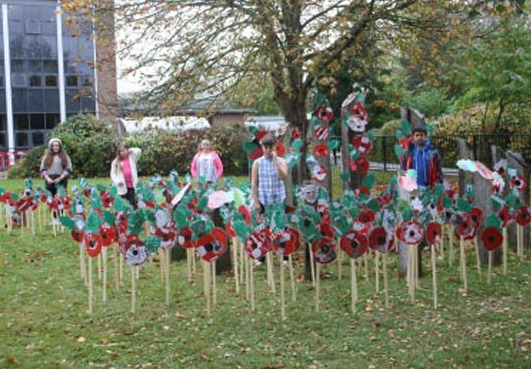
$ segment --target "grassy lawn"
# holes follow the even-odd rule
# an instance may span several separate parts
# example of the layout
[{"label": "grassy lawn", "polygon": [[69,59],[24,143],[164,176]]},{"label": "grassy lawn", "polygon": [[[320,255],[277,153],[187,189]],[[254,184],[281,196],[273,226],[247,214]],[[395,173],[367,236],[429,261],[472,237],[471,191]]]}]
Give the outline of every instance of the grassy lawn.
[{"label": "grassy lawn", "polygon": [[[508,274],[503,275],[500,267],[495,267],[491,286],[487,284],[485,267],[481,279],[475,269],[475,254],[468,253],[469,292],[463,292],[456,261],[449,267],[448,252],[438,262],[439,309],[433,309],[431,270],[425,265],[426,276],[420,280],[416,304],[411,304],[405,282],[397,278],[396,255],[389,256],[389,291],[391,306],[386,310],[382,280],[379,293],[375,291],[374,267],[370,256],[368,280],[359,274],[359,301],[356,314],[350,311],[350,273],[348,260],[342,260],[342,278],[339,279],[337,262],[322,269],[319,312],[315,312],[315,288],[308,282],[296,281],[297,301],[293,302],[287,285],[287,320],[280,317],[278,267],[275,271],[276,295],[266,285],[265,267],[256,271],[256,310],[252,313],[244,292],[236,295],[233,275],[224,275],[217,277],[218,301],[210,316],[206,315],[202,275],[199,267],[193,283],[188,282],[186,261],[173,262],[171,266],[171,303],[166,306],[164,284],[160,277],[158,258],[154,258],[142,267],[136,286],[136,313],[131,313],[130,267],[124,266],[124,276],[120,288],[115,287],[113,260],[109,260],[107,302],[102,302],[102,283],[94,269],[94,311],[89,315],[87,290],[79,270],[79,247],[66,232],[55,237],[48,226],[32,235],[30,231],[17,229],[10,234],[3,227],[0,232],[0,368],[313,368],[531,368],[531,333],[529,326],[531,303],[529,289],[531,270],[529,260],[519,264],[510,251]],[[1,181],[0,186],[10,190],[21,189],[23,181]],[[302,251],[295,255],[296,274],[300,276],[303,270]],[[426,263],[430,260],[427,252],[422,260]]]}]

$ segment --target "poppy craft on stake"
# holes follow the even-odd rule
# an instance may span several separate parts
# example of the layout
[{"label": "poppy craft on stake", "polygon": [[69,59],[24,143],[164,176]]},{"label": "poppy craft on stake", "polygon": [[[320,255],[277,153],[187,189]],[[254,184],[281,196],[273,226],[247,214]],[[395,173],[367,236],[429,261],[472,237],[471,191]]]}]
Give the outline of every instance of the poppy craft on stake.
[{"label": "poppy craft on stake", "polygon": [[316,118],[320,121],[327,123],[331,121],[332,120],[334,115],[333,112],[332,108],[329,106],[320,105],[316,110],[315,113]]},{"label": "poppy craft on stake", "polygon": [[527,226],[531,221],[531,212],[530,207],[524,206],[523,206],[519,208],[519,210],[516,215],[516,219],[515,219],[518,224],[519,225],[523,227]]},{"label": "poppy craft on stake", "polygon": [[193,238],[193,233],[191,229],[187,227],[184,227],[179,230],[177,239],[180,246],[181,246],[185,248],[194,248],[195,246],[195,242]]},{"label": "poppy craft on stake", "polygon": [[288,256],[292,254],[299,249],[300,245],[300,235],[299,231],[293,228],[288,228],[276,233],[274,236],[272,244],[274,250],[280,255]]},{"label": "poppy craft on stake", "polygon": [[249,236],[244,245],[245,250],[249,257],[255,260],[260,259],[273,249],[270,231],[266,228],[260,231],[256,231]]},{"label": "poppy craft on stake", "polygon": [[468,240],[473,239],[476,234],[476,229],[475,224],[470,213],[463,213],[459,215],[457,221],[457,225],[455,228],[455,233],[457,237],[463,237],[463,239]]},{"label": "poppy craft on stake", "polygon": [[328,147],[326,143],[323,143],[316,145],[314,149],[314,154],[318,157],[326,157],[330,154],[329,153]]},{"label": "poppy craft on stake", "polygon": [[226,250],[226,246],[224,242],[212,234],[206,234],[199,238],[197,242],[197,246],[196,250],[198,254],[204,261],[208,262],[212,262],[218,259]]},{"label": "poppy craft on stake", "polygon": [[418,245],[423,239],[424,235],[423,230],[417,222],[413,221],[408,221],[400,224],[396,231],[396,234],[399,240],[404,243],[411,246]]},{"label": "poppy craft on stake", "polygon": [[483,242],[484,247],[489,251],[494,251],[498,249],[502,244],[503,240],[503,236],[501,232],[495,227],[488,227],[483,230],[481,234],[481,238]]},{"label": "poppy craft on stake", "polygon": [[434,222],[430,222],[426,228],[426,238],[427,242],[431,245],[439,245],[441,242],[442,228],[441,224]]},{"label": "poppy craft on stake", "polygon": [[366,253],[368,246],[368,240],[366,236],[360,232],[354,230],[350,230],[342,236],[340,242],[340,246],[341,250],[347,254],[350,258],[354,259],[358,258],[362,256]]},{"label": "poppy craft on stake", "polygon": [[106,224],[104,224],[100,226],[99,232],[101,236],[104,248],[105,247],[109,247],[112,243],[116,241],[116,231],[115,227],[112,227]]},{"label": "poppy craft on stake", "polygon": [[369,234],[368,241],[368,246],[372,249],[377,251],[381,253],[387,253],[393,250],[394,243],[394,239],[391,233],[388,233],[386,229],[382,226],[377,226],[372,229]]},{"label": "poppy craft on stake", "polygon": [[121,250],[128,265],[135,266],[141,265],[148,259],[148,255],[147,250],[143,242],[135,235],[128,235],[133,237],[128,238],[121,246]]},{"label": "poppy craft on stake", "polygon": [[335,248],[335,242],[333,238],[327,237],[322,237],[316,241],[312,245],[312,250],[314,257],[315,261],[321,264],[327,264],[333,261],[337,258],[337,254]]},{"label": "poppy craft on stake", "polygon": [[93,258],[98,256],[100,253],[102,249],[103,243],[102,237],[98,234],[91,232],[86,232],[83,237],[83,244],[88,255]]}]

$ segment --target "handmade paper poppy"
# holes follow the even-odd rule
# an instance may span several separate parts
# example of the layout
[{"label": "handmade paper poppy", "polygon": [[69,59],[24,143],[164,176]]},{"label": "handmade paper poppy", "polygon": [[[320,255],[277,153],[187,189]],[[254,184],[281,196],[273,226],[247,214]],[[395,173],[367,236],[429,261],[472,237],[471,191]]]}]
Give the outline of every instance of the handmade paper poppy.
[{"label": "handmade paper poppy", "polygon": [[58,209],[58,198],[55,197],[50,199],[47,202],[48,209],[51,211],[57,211]]},{"label": "handmade paper poppy", "polygon": [[179,245],[185,248],[194,248],[195,246],[195,241],[194,241],[192,236],[193,236],[192,230],[188,227],[184,227],[179,230],[178,234],[178,238],[177,238]]},{"label": "handmade paper poppy", "polygon": [[294,140],[301,139],[302,137],[302,133],[300,129],[296,127],[291,130],[291,139]]},{"label": "handmade paper poppy", "polygon": [[221,241],[222,243],[226,245],[227,243],[227,235],[224,229],[219,227],[215,227],[217,228],[213,228],[210,233],[215,237]]},{"label": "handmade paper poppy", "polygon": [[128,219],[126,214],[122,212],[116,212],[115,215],[115,221],[116,233],[119,235],[123,234],[127,231],[128,225]]},{"label": "handmade paper poppy", "polygon": [[531,219],[530,208],[526,206],[522,206],[516,215],[516,219],[515,219],[518,224],[523,227],[527,226],[530,223]]},{"label": "handmade paper poppy", "polygon": [[226,245],[218,238],[212,234],[206,234],[199,238],[197,242],[197,246],[196,250],[198,254],[204,261],[211,262],[217,260],[226,250]]},{"label": "handmade paper poppy", "polygon": [[74,241],[79,242],[83,242],[84,232],[76,228],[71,231],[71,235],[74,240]]},{"label": "handmade paper poppy", "polygon": [[366,174],[368,172],[369,168],[369,162],[365,156],[363,155],[357,158],[354,163],[355,163],[355,171],[359,172],[362,175]]},{"label": "handmade paper poppy", "polygon": [[83,244],[86,251],[89,256],[93,258],[98,256],[100,253],[103,245],[103,241],[100,235],[92,232],[86,232],[83,237]]},{"label": "handmade paper poppy", "polygon": [[164,249],[168,249],[173,247],[177,242],[178,236],[177,231],[175,227],[157,227],[154,235],[160,239],[160,248]]},{"label": "handmade paper poppy", "polygon": [[363,234],[359,232],[354,230],[350,230],[343,235],[340,241],[340,247],[342,251],[346,253],[349,257],[354,259],[362,256],[367,251],[368,245],[368,241],[367,237]]},{"label": "handmade paper poppy", "polygon": [[111,194],[106,191],[102,191],[100,195],[100,197],[102,204],[105,209],[108,209],[112,207],[114,203],[114,199]]},{"label": "handmade paper poppy", "polygon": [[316,145],[314,149],[314,152],[316,156],[321,157],[326,157],[330,154],[329,153],[328,147],[326,143],[321,143],[317,145]]},{"label": "handmade paper poppy", "polygon": [[337,257],[335,241],[333,238],[327,237],[320,237],[317,241],[313,242],[312,247],[312,251],[314,256],[314,260],[318,263],[323,264],[327,264],[335,260]]},{"label": "handmade paper poppy", "polygon": [[282,157],[285,155],[286,151],[286,149],[284,145],[281,140],[277,140],[276,143],[275,148],[276,146],[276,155],[280,157]]},{"label": "handmade paper poppy", "polygon": [[246,224],[249,225],[251,224],[251,210],[245,205],[241,205],[238,209],[238,214],[239,212],[242,216],[243,214],[243,219]]},{"label": "handmade paper poppy", "polygon": [[256,134],[255,139],[258,144],[260,144],[261,140],[267,135],[270,133],[266,130],[261,130]]},{"label": "handmade paper poppy", "polygon": [[232,219],[231,217],[225,225],[225,229],[228,235],[233,238],[236,237],[236,234],[232,224]]},{"label": "handmade paper poppy", "polygon": [[369,197],[371,194],[371,190],[364,186],[360,186],[354,190],[354,193],[356,197],[358,200],[362,197]]},{"label": "handmade paper poppy", "polygon": [[482,225],[483,221],[483,213],[482,209],[478,207],[474,207],[469,213],[473,222],[474,222],[475,227],[478,228]]},{"label": "handmade paper poppy", "polygon": [[249,257],[256,260],[261,258],[273,249],[270,233],[267,228],[262,230],[253,232],[244,244],[244,248]]},{"label": "handmade paper poppy", "polygon": [[369,234],[368,241],[368,246],[372,249],[377,251],[381,253],[386,253],[391,251],[392,249],[394,239],[387,231],[383,226],[379,226],[372,228]]},{"label": "handmade paper poppy", "polygon": [[511,183],[512,187],[516,189],[519,192],[523,192],[525,191],[527,187],[527,183],[524,177],[518,176],[516,176],[511,179]]},{"label": "handmade paper poppy", "polygon": [[312,179],[319,182],[323,181],[326,177],[327,176],[327,172],[326,168],[320,165],[314,165],[311,169],[311,175]]},{"label": "handmade paper poppy", "polygon": [[148,255],[147,250],[144,244],[140,239],[137,238],[127,242],[124,244],[125,252],[124,257],[128,265],[135,266],[141,265],[148,259]]},{"label": "handmade paper poppy", "polygon": [[274,233],[272,245],[274,250],[280,255],[284,255],[285,256],[290,255],[297,251],[300,246],[300,232],[294,228],[287,228],[275,234]]},{"label": "handmade paper poppy", "polygon": [[29,198],[29,211],[35,211],[38,207],[39,204],[37,200],[33,197]]},{"label": "handmade paper poppy", "polygon": [[315,114],[316,118],[321,121],[326,123],[330,122],[333,118],[334,114],[332,108],[328,106],[321,105],[316,109]]},{"label": "handmade paper poppy", "polygon": [[441,243],[441,241],[442,229],[441,224],[434,222],[430,222],[427,227],[426,230],[426,239],[429,245],[436,245]]},{"label": "handmade paper poppy", "polygon": [[19,212],[24,212],[29,211],[29,210],[31,203],[27,200],[30,200],[30,198],[20,198],[16,203],[16,207]]},{"label": "handmade paper poppy", "polygon": [[422,240],[424,236],[423,230],[417,222],[413,221],[408,221],[400,224],[397,229],[396,234],[400,241],[405,243],[408,245],[415,245],[419,244]]},{"label": "handmade paper poppy", "polygon": [[363,154],[366,154],[370,152],[372,148],[372,145],[370,139],[365,135],[357,135],[351,142],[354,148]]},{"label": "handmade paper poppy", "polygon": [[375,215],[373,211],[369,209],[367,209],[360,213],[359,217],[358,215],[358,220],[363,223],[370,223],[374,222],[375,218]]},{"label": "handmade paper poppy", "polygon": [[322,236],[332,238],[334,238],[334,231],[332,226],[331,223],[322,221],[320,221],[319,225],[320,231]]},{"label": "handmade paper poppy", "polygon": [[455,233],[457,237],[462,237],[466,240],[473,239],[476,233],[476,229],[474,221],[469,213],[462,213],[457,217],[456,222],[457,220],[457,225],[455,228]]},{"label": "handmade paper poppy", "polygon": [[484,246],[487,250],[492,251],[497,250],[502,244],[503,240],[503,236],[501,232],[497,228],[493,227],[488,227],[483,230],[481,236],[482,241]]},{"label": "handmade paper poppy", "polygon": [[112,243],[116,241],[116,231],[115,227],[110,226],[106,224],[102,224],[99,229],[99,233],[102,239],[103,246],[106,247],[110,246]]},{"label": "handmade paper poppy", "polygon": [[329,136],[329,131],[328,127],[324,126],[317,126],[314,130],[314,136],[316,139],[317,140],[322,140],[320,141],[327,140]]},{"label": "handmade paper poppy", "polygon": [[497,214],[502,223],[503,224],[501,224],[503,228],[506,228],[511,221],[512,219],[511,214],[508,207],[505,205],[504,205]]}]

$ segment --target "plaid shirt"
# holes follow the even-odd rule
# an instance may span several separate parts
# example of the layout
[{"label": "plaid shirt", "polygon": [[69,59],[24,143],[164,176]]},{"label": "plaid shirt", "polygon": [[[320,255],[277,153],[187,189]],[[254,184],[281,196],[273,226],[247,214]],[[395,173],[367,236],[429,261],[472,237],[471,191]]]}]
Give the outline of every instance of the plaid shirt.
[{"label": "plaid shirt", "polygon": [[[263,156],[258,159],[258,197],[261,204],[265,206],[284,202],[286,198],[286,193],[284,183],[278,176],[277,169],[272,159]],[[283,159],[277,157],[277,160],[283,160]]]}]

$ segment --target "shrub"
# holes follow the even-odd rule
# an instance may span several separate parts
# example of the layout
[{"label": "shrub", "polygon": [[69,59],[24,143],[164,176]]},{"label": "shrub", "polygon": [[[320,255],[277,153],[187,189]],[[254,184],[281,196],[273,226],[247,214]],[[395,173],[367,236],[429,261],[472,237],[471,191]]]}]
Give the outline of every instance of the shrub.
[{"label": "shrub", "polygon": [[33,148],[29,150],[25,157],[19,161],[19,163],[8,171],[8,178],[34,178],[39,176],[39,170],[46,146],[42,145]]}]

